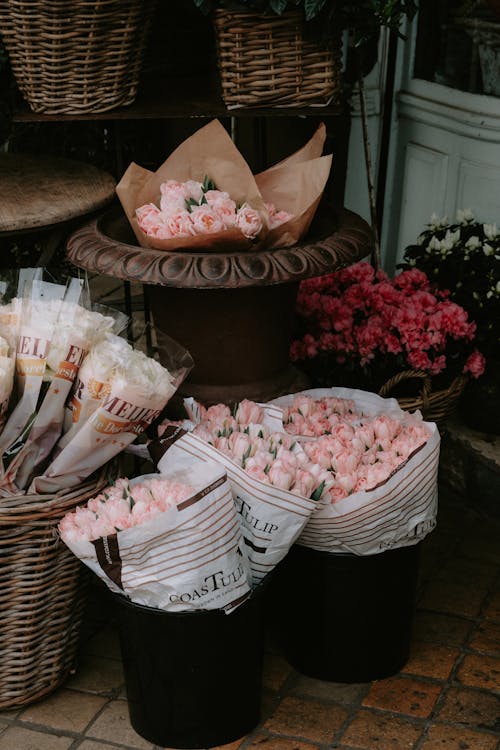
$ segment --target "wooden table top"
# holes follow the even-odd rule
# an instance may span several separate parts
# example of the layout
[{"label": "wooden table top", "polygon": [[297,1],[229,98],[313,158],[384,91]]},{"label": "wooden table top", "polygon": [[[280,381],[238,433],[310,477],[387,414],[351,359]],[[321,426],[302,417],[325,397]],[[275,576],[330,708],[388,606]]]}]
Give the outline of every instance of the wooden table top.
[{"label": "wooden table top", "polygon": [[108,204],[115,196],[115,180],[113,176],[89,164],[73,160],[50,156],[41,156],[12,153],[0,153],[0,233],[13,233],[49,227],[93,212]]}]

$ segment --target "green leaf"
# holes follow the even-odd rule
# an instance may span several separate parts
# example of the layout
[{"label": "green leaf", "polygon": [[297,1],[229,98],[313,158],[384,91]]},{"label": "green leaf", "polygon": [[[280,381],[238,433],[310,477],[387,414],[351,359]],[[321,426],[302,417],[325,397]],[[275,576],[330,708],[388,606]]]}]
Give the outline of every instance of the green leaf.
[{"label": "green leaf", "polygon": [[245,468],[246,462],[246,461],[250,455],[251,451],[251,446],[248,446],[247,450],[244,453],[242,457],[242,468]]},{"label": "green leaf", "polygon": [[288,0],[270,0],[269,4],[271,9],[277,14],[280,15],[287,9]]},{"label": "green leaf", "polygon": [[202,185],[202,191],[205,193],[210,190],[216,190],[216,187],[214,181],[210,179],[206,174],[205,176]]},{"label": "green leaf", "polygon": [[192,206],[197,206],[199,205],[196,200],[192,199],[194,198],[188,198],[190,199],[185,199],[185,203],[187,211],[190,213],[192,212]]},{"label": "green leaf", "polygon": [[312,494],[310,499],[316,501],[320,500],[321,495],[325,487],[325,482],[323,479],[323,481],[316,489]]},{"label": "green leaf", "polygon": [[305,15],[306,21],[310,20],[317,16],[323,8],[325,6],[326,0],[304,0],[304,5]]}]

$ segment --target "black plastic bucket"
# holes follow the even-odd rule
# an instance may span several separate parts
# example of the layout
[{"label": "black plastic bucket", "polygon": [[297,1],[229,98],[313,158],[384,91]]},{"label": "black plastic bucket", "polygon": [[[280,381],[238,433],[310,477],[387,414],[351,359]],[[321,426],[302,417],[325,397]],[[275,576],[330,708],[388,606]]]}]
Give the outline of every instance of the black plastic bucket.
[{"label": "black plastic bucket", "polygon": [[419,561],[420,544],[389,550],[379,554],[363,556],[322,552],[295,545],[278,569],[272,588],[274,619],[278,627],[277,636],[282,645],[286,658],[296,670],[308,676],[324,680],[349,683],[370,681],[390,676],[398,672],[408,660],[416,595]]},{"label": "black plastic bucket", "polygon": [[260,721],[264,635],[263,582],[252,593],[249,599],[228,615],[221,610],[172,613],[136,604],[122,596],[114,595],[117,614],[130,720],[136,732],[151,743],[172,748],[207,748],[232,742],[250,732]]}]

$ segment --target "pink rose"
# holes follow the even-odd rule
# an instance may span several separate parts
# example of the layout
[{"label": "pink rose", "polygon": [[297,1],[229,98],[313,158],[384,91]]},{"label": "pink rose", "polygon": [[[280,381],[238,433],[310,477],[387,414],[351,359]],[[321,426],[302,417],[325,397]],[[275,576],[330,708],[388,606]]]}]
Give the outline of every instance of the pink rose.
[{"label": "pink rose", "polygon": [[238,405],[235,415],[236,422],[242,425],[246,425],[252,423],[258,423],[262,422],[263,416],[263,410],[259,405],[252,401],[244,399]]},{"label": "pink rose", "polygon": [[249,466],[247,464],[245,467],[245,473],[257,480],[261,481],[265,483],[269,484],[269,480],[268,476],[264,470],[260,466],[254,465]]},{"label": "pink rose", "polygon": [[258,236],[258,235],[262,230],[262,221],[259,213],[248,204],[244,203],[237,212],[236,219],[236,225],[245,237],[252,239]]},{"label": "pink rose", "polygon": [[153,236],[157,236],[158,232],[162,229],[164,224],[163,217],[158,207],[151,203],[150,203],[136,209],[136,215],[139,227],[146,234]]},{"label": "pink rose", "polygon": [[263,440],[267,438],[269,434],[269,429],[265,425],[258,423],[254,423],[252,422],[245,426],[245,431],[249,436],[252,441],[256,441],[258,438]]},{"label": "pink rose", "polygon": [[203,419],[221,423],[226,419],[231,417],[231,411],[229,407],[221,403],[210,406],[207,410],[205,410],[203,415]]},{"label": "pink rose", "polygon": [[268,477],[271,484],[279,488],[287,490],[291,487],[294,477],[294,471],[286,467],[283,461],[276,459],[271,466],[268,473]]},{"label": "pink rose", "polygon": [[293,218],[293,215],[283,210],[276,211],[271,215],[269,217],[269,228],[272,229],[277,227]]},{"label": "pink rose", "polygon": [[185,201],[189,197],[189,193],[184,184],[174,180],[168,180],[160,185],[160,207],[162,211],[168,213],[186,209],[186,205]]},{"label": "pink rose", "polygon": [[164,221],[172,237],[176,237],[183,238],[191,236],[195,234],[195,229],[193,224],[192,215],[185,209],[181,209],[166,215]]},{"label": "pink rose", "polygon": [[196,435],[201,439],[209,443],[212,443],[214,437],[211,431],[203,424],[200,424],[195,426],[192,432]]},{"label": "pink rose", "polygon": [[225,230],[226,228],[223,222],[213,208],[207,205],[200,206],[194,206],[192,209],[191,218],[194,231],[195,234],[214,234]]},{"label": "pink rose", "polygon": [[249,457],[246,463],[245,471],[251,473],[252,473],[258,469],[264,472],[265,469],[269,466],[270,462],[270,458],[268,454],[258,453],[253,456]]},{"label": "pink rose", "polygon": [[306,470],[300,469],[296,472],[291,491],[293,493],[305,498],[311,498],[316,485],[315,479],[311,473]]},{"label": "pink rose", "polygon": [[205,192],[205,197],[210,207],[214,209],[214,210],[224,223],[227,226],[234,226],[236,223],[236,203],[230,197],[228,193],[221,191],[214,190]]},{"label": "pink rose", "polygon": [[245,433],[235,432],[229,436],[228,441],[229,448],[232,456],[236,461],[241,462],[244,456],[250,456],[251,444],[249,437]]},{"label": "pink rose", "polygon": [[193,180],[187,180],[184,184],[185,189],[187,193],[187,197],[194,199],[198,203],[202,200],[203,194],[203,186],[200,182]]},{"label": "pink rose", "polygon": [[214,447],[224,453],[228,455],[231,453],[228,438],[226,437],[214,437],[213,442]]}]

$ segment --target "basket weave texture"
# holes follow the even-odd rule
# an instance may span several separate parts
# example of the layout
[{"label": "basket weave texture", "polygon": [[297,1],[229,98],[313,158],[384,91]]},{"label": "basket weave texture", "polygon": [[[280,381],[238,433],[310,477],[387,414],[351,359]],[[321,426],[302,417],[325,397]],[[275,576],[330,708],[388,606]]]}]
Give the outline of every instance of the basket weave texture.
[{"label": "basket weave texture", "polygon": [[74,666],[81,624],[86,602],[88,571],[59,538],[56,527],[63,515],[91,497],[104,485],[105,481],[96,481],[72,491],[66,491],[53,495],[24,495],[0,499],[0,709],[23,706],[37,700],[55,690],[67,677]]},{"label": "basket weave texture", "polygon": [[119,106],[131,104],[136,96],[148,31],[156,0],[3,0],[0,4],[0,33],[8,53],[13,73],[19,90],[34,112],[49,114],[72,114],[105,112]]},{"label": "basket weave texture", "polygon": [[394,389],[405,381],[417,379],[422,381],[418,396],[396,396],[399,404],[402,409],[409,411],[419,410],[426,421],[434,422],[441,428],[447,417],[451,415],[455,408],[468,380],[468,376],[460,375],[454,378],[446,388],[437,389],[433,387],[433,380],[427,373],[417,370],[408,370],[399,373],[392,377],[380,388],[379,395],[383,397],[390,397]]},{"label": "basket weave texture", "polygon": [[331,41],[330,47],[326,48],[304,37],[304,25],[302,13],[294,11],[286,12],[279,16],[269,16],[243,11],[230,11],[218,8],[213,16],[216,39],[219,72],[223,99],[227,107],[271,106],[276,107],[324,106],[339,103],[342,87],[341,35]]}]

